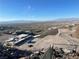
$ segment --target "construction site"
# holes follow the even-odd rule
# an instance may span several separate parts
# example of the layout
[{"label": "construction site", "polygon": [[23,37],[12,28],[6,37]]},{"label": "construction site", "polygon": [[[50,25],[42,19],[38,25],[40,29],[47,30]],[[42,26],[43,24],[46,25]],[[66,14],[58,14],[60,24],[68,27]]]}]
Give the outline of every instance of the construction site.
[{"label": "construction site", "polygon": [[0,59],[79,59],[79,0],[0,0]]},{"label": "construction site", "polygon": [[[13,59],[11,58],[16,59],[22,59],[20,58],[25,59],[79,59],[79,39],[73,36],[73,33],[77,30],[72,28],[76,27],[74,25],[70,30],[69,27],[68,28],[63,28],[65,27],[61,28],[58,24],[58,27],[47,27],[49,28],[40,34],[41,33],[35,33],[31,31],[24,31],[22,30],[13,32],[13,33],[8,34],[8,31],[6,35],[10,36],[5,40],[0,43],[1,52],[0,53],[1,53],[0,57],[1,55],[0,59],[10,59],[8,58]],[[3,37],[5,39],[3,36],[5,35],[0,36]],[[66,27],[68,26],[67,25],[65,25]],[[2,33],[4,33],[3,31]],[[8,55],[7,53],[8,51]]]}]

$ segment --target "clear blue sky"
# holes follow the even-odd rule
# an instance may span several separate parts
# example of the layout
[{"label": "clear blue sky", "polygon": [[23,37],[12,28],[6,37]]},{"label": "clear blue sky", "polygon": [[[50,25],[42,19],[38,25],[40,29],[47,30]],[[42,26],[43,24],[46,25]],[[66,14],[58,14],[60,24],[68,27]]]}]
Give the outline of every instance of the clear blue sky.
[{"label": "clear blue sky", "polygon": [[34,21],[38,20],[42,21],[46,20],[50,20],[60,18],[68,18],[75,17],[76,18],[77,17],[78,19],[79,15],[79,0],[0,0],[0,21],[9,21],[13,20],[11,21],[16,20],[30,20]]}]

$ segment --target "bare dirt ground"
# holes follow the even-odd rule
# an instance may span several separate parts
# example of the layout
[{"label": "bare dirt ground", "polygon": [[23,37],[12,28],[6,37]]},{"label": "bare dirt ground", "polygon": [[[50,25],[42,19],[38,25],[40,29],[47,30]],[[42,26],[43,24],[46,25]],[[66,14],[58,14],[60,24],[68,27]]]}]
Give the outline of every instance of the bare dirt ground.
[{"label": "bare dirt ground", "polygon": [[4,35],[0,36],[0,42],[5,42],[3,41],[10,39],[8,38],[12,37],[12,35],[2,34]]},{"label": "bare dirt ground", "polygon": [[62,40],[64,39],[58,36],[49,35],[41,39],[36,43],[35,43],[34,47],[39,49],[42,48],[47,48],[51,45],[56,44],[54,43],[59,44],[65,44],[69,42],[66,40]]},{"label": "bare dirt ground", "polygon": [[[35,50],[36,49],[40,49],[44,48],[45,49],[49,48],[50,45],[57,44],[66,44],[70,43],[66,40],[65,40],[59,36],[57,35],[58,36],[54,35],[49,35],[43,38],[40,38],[35,44],[34,43],[32,48],[30,48],[25,44],[19,47],[21,49],[31,49]],[[62,45],[62,47],[63,47],[63,46]]]}]

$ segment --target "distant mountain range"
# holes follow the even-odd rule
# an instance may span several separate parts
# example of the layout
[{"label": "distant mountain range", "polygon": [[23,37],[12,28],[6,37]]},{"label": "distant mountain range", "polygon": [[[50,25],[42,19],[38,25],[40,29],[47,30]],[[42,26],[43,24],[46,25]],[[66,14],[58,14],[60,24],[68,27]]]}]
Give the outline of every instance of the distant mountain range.
[{"label": "distant mountain range", "polygon": [[30,23],[35,22],[37,21],[32,21],[20,20],[16,20],[14,21],[8,21],[0,22],[0,24],[12,24],[23,23]]},{"label": "distant mountain range", "polygon": [[62,19],[57,19],[49,21],[30,21],[22,20],[10,21],[0,22],[0,24],[13,24],[26,23],[36,23],[40,22],[38,23],[43,22],[47,22],[45,23],[50,22],[54,23],[53,22],[65,23],[69,22],[67,23],[71,22],[72,23],[79,23],[79,18],[60,18]]}]

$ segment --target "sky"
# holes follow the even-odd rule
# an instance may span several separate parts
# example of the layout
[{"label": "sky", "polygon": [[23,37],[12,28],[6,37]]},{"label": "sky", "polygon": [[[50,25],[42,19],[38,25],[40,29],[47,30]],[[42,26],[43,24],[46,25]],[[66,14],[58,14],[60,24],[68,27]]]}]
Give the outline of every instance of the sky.
[{"label": "sky", "polygon": [[33,21],[47,21],[60,18],[78,18],[79,16],[79,0],[0,0],[0,22],[3,21],[10,21],[19,20],[23,20],[30,21],[28,20]]}]

